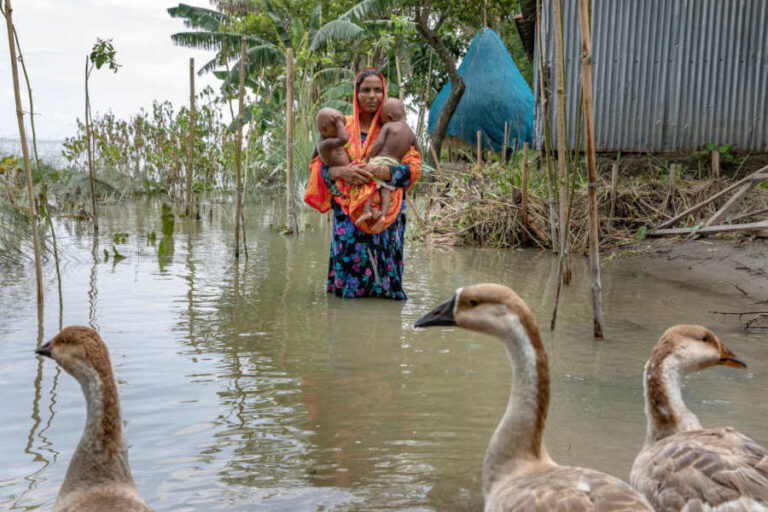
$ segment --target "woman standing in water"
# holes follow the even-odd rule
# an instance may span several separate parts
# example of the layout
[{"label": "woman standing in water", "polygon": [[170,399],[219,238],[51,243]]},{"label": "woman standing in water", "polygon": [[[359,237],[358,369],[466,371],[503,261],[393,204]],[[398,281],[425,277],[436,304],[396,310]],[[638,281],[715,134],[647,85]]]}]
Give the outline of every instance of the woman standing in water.
[{"label": "woman standing in water", "polygon": [[[386,94],[385,79],[377,69],[369,68],[362,71],[355,80],[352,116],[346,116],[346,130],[349,135],[349,142],[346,147],[351,164],[344,166],[327,167],[316,156],[310,164],[310,176],[304,201],[321,212],[333,209],[333,219],[327,285],[327,291],[341,297],[383,297],[398,300],[406,299],[403,287],[403,251],[406,222],[405,207],[405,191],[419,179],[421,171],[421,156],[415,148],[411,148],[398,165],[363,165],[359,163],[365,157],[382,128],[379,119],[381,106]],[[353,223],[346,206],[348,188],[364,186],[375,178],[396,187],[391,196],[391,206],[387,228],[379,233],[373,233]]]}]

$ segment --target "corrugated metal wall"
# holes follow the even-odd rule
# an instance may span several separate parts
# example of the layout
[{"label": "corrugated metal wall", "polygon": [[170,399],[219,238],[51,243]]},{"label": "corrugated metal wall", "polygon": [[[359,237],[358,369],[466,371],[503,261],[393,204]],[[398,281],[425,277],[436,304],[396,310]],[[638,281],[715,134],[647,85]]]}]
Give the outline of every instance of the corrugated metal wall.
[{"label": "corrugated metal wall", "polygon": [[[596,143],[597,151],[670,151],[700,149],[707,143],[730,144],[739,149],[767,151],[768,145],[768,0],[592,0],[593,73]],[[577,0],[563,0],[563,11],[568,129],[570,147],[575,147],[581,88],[580,36]],[[554,38],[552,30],[551,0],[542,0],[541,36],[536,39],[535,70],[534,144],[540,148],[543,140],[538,63],[541,54],[545,55],[545,81],[554,92]],[[554,94],[548,106],[548,123],[554,147]]]}]

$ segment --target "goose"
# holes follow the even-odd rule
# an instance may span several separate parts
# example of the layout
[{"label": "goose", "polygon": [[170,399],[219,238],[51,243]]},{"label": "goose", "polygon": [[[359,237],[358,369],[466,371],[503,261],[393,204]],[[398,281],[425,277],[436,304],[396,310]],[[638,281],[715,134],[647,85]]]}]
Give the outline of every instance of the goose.
[{"label": "goose", "polygon": [[52,512],[88,512],[105,511],[136,512],[152,512],[139,495],[130,472],[126,445],[123,438],[118,393],[107,348],[98,333],[87,327],[71,326],[65,328],[52,339],[34,351],[54,360],[80,383],[87,405],[87,417],[83,435],[71,460]]},{"label": "goose", "polygon": [[685,374],[715,365],[746,368],[746,364],[737,358],[712,331],[702,326],[694,325],[678,325],[668,329],[657,342],[645,366],[644,377],[645,410],[647,426],[645,443],[633,464],[630,475],[630,483],[645,496],[657,511],[768,512],[768,454],[764,448],[748,437],[730,427],[703,429],[697,417],[686,406],[681,395],[681,380]]},{"label": "goose", "polygon": [[535,318],[523,300],[507,287],[499,284],[478,284],[457,289],[453,296],[416,321],[415,327],[440,326],[456,326],[497,337],[505,346],[513,371],[513,383],[506,411],[492,437],[484,459],[482,477],[486,512],[581,511],[653,511],[645,498],[620,479],[592,469],[557,465],[544,447],[542,439],[550,396],[550,380],[547,356]]}]

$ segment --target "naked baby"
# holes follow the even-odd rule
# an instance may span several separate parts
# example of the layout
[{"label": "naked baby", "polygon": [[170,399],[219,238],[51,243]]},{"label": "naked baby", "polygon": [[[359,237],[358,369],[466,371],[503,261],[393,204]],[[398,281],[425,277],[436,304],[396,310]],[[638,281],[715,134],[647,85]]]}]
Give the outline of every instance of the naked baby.
[{"label": "naked baby", "polygon": [[335,166],[343,166],[350,163],[348,154],[344,147],[348,141],[348,136],[345,126],[345,117],[340,111],[330,108],[323,108],[318,111],[316,118],[316,122],[317,128],[321,135],[316,148],[319,156],[323,163],[330,167]]},{"label": "naked baby", "polygon": [[[413,145],[418,150],[417,139],[405,121],[405,110],[403,102],[395,98],[386,98],[381,107],[380,120],[382,124],[382,128],[377,139],[370,148],[367,159],[367,163],[382,165],[397,165]],[[380,210],[372,207],[370,199],[364,204],[364,213],[357,219],[358,223],[371,218],[378,219],[373,229],[376,233],[383,228],[385,217],[390,205],[390,192],[394,188],[380,180],[376,180],[379,191],[381,206]]]}]

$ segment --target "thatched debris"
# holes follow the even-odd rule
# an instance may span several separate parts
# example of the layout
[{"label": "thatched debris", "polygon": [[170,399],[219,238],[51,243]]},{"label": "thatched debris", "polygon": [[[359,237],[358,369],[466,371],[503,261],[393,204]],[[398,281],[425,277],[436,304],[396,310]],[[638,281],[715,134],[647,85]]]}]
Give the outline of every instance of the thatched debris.
[{"label": "thatched debris", "polygon": [[[424,225],[418,234],[437,244],[464,245],[499,248],[529,246],[544,248],[552,248],[546,181],[543,171],[531,174],[528,207],[528,226],[523,224],[521,212],[522,195],[518,186],[520,178],[518,169],[495,164],[483,169],[441,176],[426,186]],[[717,212],[721,202],[727,200],[727,194],[721,194],[722,201],[707,201],[714,195],[728,187],[728,183],[691,176],[677,170],[673,189],[669,184],[669,176],[655,171],[655,176],[632,176],[618,182],[614,200],[611,196],[610,176],[597,178],[602,182],[597,190],[600,224],[600,246],[603,250],[646,237],[646,227],[663,225],[673,218],[700,227]],[[578,175],[570,222],[572,251],[585,252],[587,248],[587,187],[582,175]],[[751,189],[729,212],[730,218],[761,220],[760,215],[768,211],[768,189],[758,186]],[[689,228],[688,233],[703,233],[702,229]],[[614,204],[614,217],[610,217],[611,204]],[[678,212],[687,213],[681,217]]]}]

